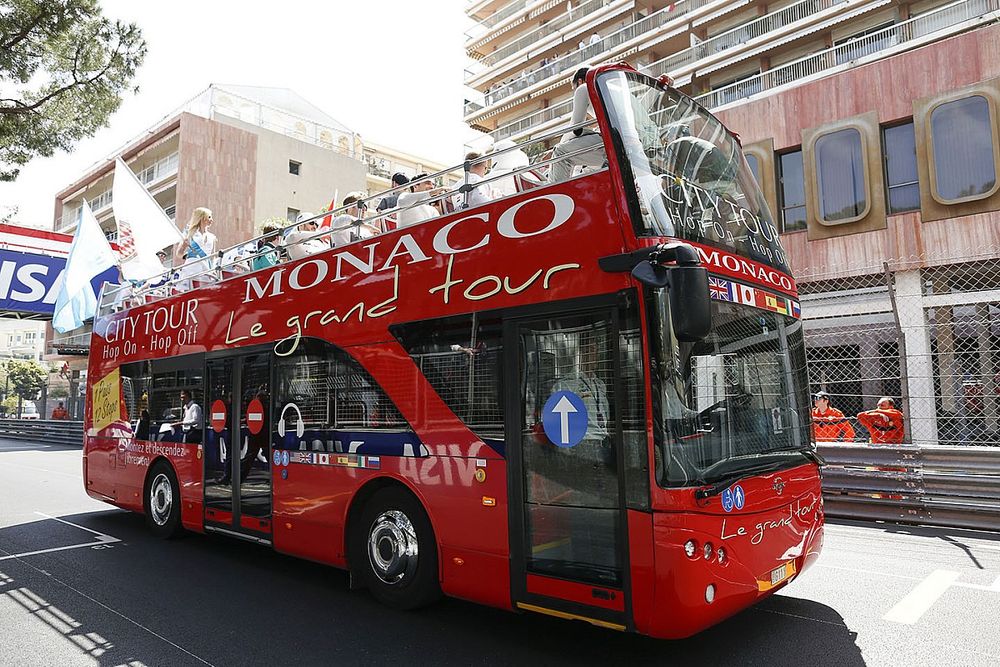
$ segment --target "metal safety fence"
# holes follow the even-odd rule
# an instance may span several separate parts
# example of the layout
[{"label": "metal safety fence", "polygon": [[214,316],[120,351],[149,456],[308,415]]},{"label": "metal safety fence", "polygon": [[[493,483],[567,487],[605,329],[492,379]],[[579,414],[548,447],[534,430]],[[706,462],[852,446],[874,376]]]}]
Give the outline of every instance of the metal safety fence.
[{"label": "metal safety fence", "polygon": [[83,423],[79,421],[57,420],[40,420],[0,419],[0,438],[40,443],[83,447]]},{"label": "metal safety fence", "polygon": [[824,507],[828,516],[1000,531],[1000,449],[975,446],[962,447],[944,446],[870,446],[841,443],[821,443],[820,451],[828,463],[823,469]]},{"label": "metal safety fence", "polygon": [[[810,267],[798,273],[811,392],[828,392],[830,408],[820,415],[821,402],[814,400],[814,432],[830,465],[824,469],[824,491],[828,515],[982,529],[1000,529],[1000,317],[1000,248],[986,248],[975,256],[958,257],[948,249],[880,262],[848,261],[837,267]],[[893,438],[869,430],[872,412],[883,397],[892,399],[903,427]]]}]

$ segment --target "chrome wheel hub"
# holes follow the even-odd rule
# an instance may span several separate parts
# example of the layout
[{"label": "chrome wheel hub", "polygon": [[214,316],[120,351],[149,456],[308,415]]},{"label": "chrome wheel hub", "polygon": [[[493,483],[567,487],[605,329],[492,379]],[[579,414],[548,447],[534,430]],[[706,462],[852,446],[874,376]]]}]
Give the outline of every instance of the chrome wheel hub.
[{"label": "chrome wheel hub", "polygon": [[172,487],[169,479],[166,474],[160,473],[154,479],[151,485],[150,490],[149,506],[152,519],[156,525],[161,526],[165,525],[169,518],[172,507]]},{"label": "chrome wheel hub", "polygon": [[377,516],[370,529],[368,543],[368,553],[373,572],[382,581],[387,584],[397,584],[406,580],[414,574],[417,566],[419,549],[415,530],[411,522],[403,512],[396,510],[389,510]]}]

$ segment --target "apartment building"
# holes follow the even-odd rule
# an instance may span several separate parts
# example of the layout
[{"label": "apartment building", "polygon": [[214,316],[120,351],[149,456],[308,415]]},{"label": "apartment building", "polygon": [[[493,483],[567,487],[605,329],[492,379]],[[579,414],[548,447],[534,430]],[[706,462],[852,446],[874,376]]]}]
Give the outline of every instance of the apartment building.
[{"label": "apartment building", "polygon": [[[410,178],[422,173],[432,174],[440,172],[455,165],[444,165],[403,151],[367,141],[365,141],[363,150],[366,169],[366,184],[368,193],[372,194],[387,190],[393,187],[391,180],[393,174],[401,173]],[[457,173],[444,174],[441,180],[443,186],[452,186],[461,179]]]},{"label": "apartment building", "polygon": [[183,226],[196,206],[205,206],[213,210],[216,234],[224,247],[255,236],[256,225],[265,218],[279,217],[294,220],[300,211],[317,211],[328,204],[336,191],[364,190],[366,177],[360,136],[289,89],[213,84],[163,121],[56,194],[54,230],[73,234],[84,198],[88,201],[110,240],[117,238],[111,203],[114,157],[120,154],[166,212]]},{"label": "apartment building", "polygon": [[1000,445],[1000,181],[996,178],[1000,163],[1000,0],[806,0],[779,2],[687,0],[682,2],[479,0],[465,9],[476,23],[465,44],[474,62],[465,81],[481,94],[465,103],[465,121],[498,139],[537,136],[568,122],[569,79],[577,67],[625,60],[653,76],[667,75],[740,134],[747,159],[765,193],[799,284],[812,386],[832,393],[834,405],[850,415],[873,407],[881,395],[892,396],[907,416],[907,442]]}]

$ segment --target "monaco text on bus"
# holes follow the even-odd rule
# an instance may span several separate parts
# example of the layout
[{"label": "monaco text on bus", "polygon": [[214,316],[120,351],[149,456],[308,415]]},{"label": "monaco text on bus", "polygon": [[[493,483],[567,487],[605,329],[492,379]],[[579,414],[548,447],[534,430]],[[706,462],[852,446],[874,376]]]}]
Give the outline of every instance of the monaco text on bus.
[{"label": "monaco text on bus", "polygon": [[439,215],[410,226],[383,225],[382,233],[255,271],[247,263],[210,269],[206,275],[137,291],[126,300],[105,294],[94,326],[88,380],[84,478],[89,495],[144,515],[155,534],[169,537],[181,530],[223,533],[350,571],[351,582],[390,606],[414,609],[444,594],[503,608],[537,612],[664,638],[687,637],[753,604],[799,576],[819,555],[824,537],[818,458],[812,449],[802,325],[796,288],[774,223],[734,136],[703,108],[677,91],[622,64],[591,69],[586,84],[598,119],[579,151],[600,151],[581,161],[591,167],[553,184],[543,176],[548,152],[477,206],[464,207],[449,193]]}]

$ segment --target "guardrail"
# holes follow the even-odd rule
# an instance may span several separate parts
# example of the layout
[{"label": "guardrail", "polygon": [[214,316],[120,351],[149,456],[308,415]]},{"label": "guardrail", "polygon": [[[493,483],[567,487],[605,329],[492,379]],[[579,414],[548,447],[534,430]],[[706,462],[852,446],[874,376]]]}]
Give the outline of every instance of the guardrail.
[{"label": "guardrail", "polygon": [[827,515],[836,517],[1000,531],[1000,448],[967,446],[958,447],[890,445],[863,445],[839,443],[819,443],[819,451],[828,463],[822,470],[825,511]]},{"label": "guardrail", "polygon": [[0,419],[0,438],[60,445],[83,447],[83,423],[79,421],[53,420]]}]

